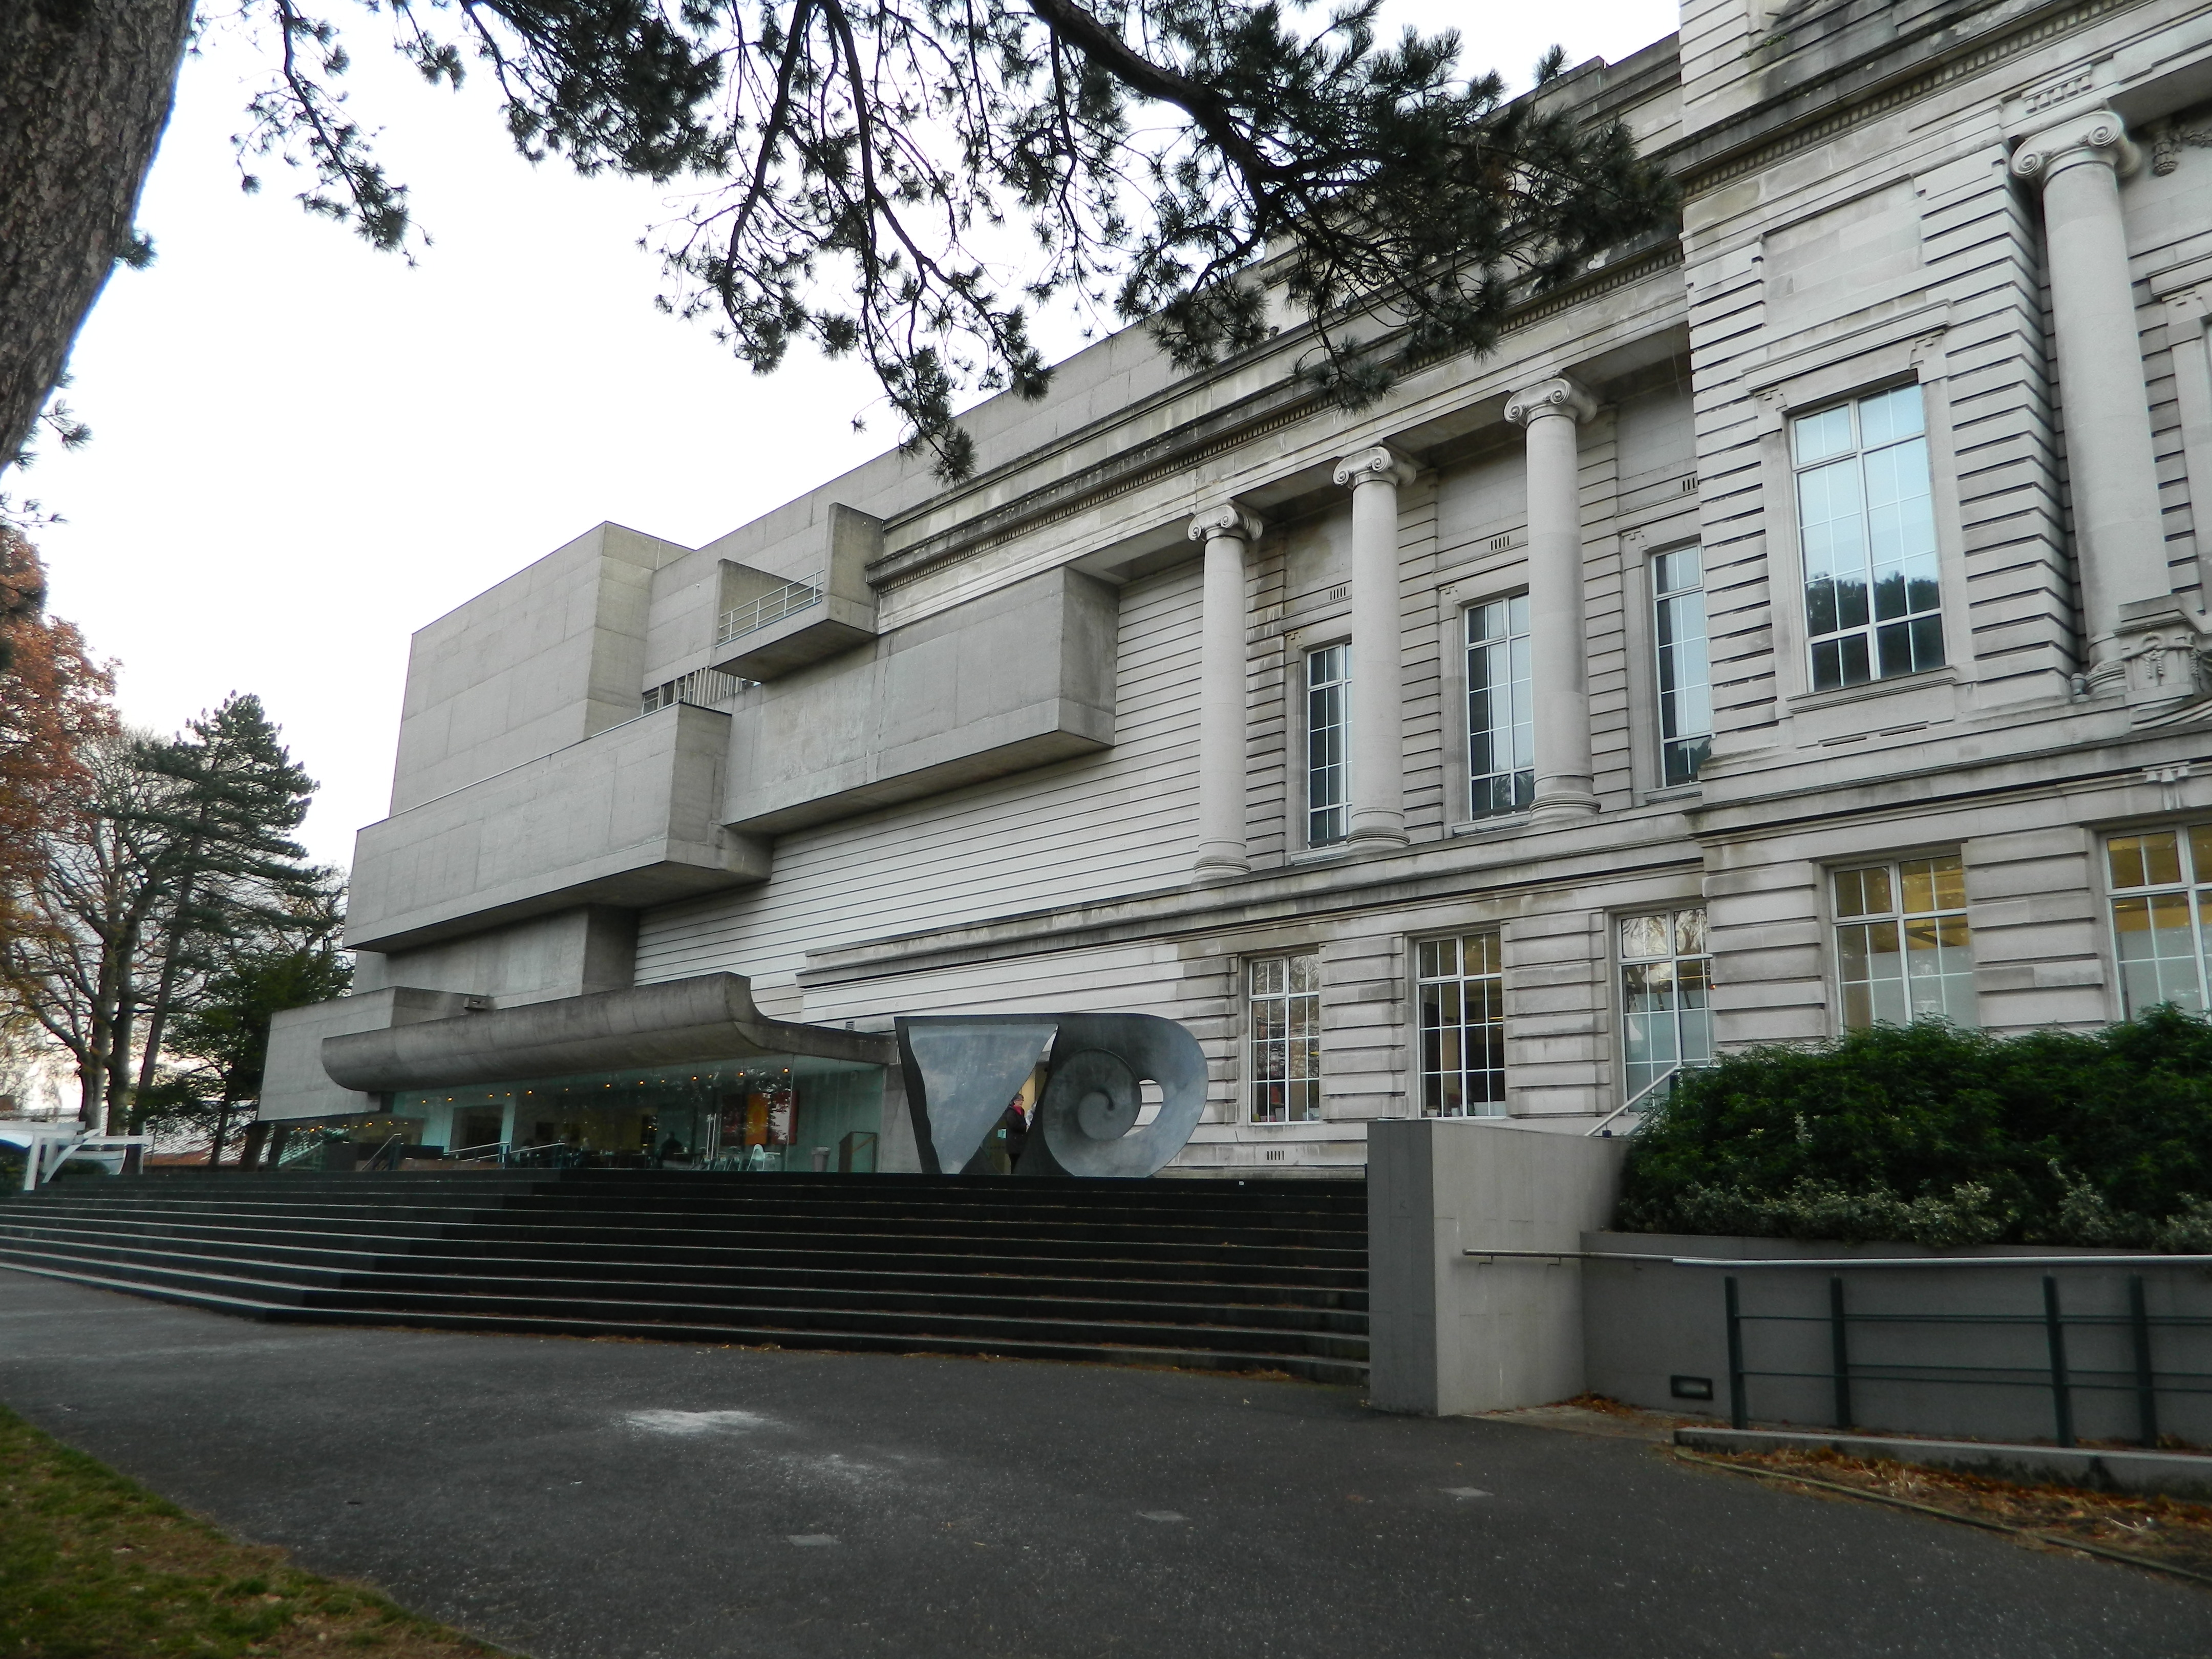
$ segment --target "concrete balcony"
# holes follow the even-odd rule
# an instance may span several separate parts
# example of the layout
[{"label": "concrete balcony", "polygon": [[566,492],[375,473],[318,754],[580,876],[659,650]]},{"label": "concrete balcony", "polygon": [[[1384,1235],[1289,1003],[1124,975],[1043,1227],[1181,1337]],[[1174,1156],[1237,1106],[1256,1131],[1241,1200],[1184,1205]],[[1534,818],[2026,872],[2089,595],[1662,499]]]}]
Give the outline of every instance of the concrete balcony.
[{"label": "concrete balcony", "polygon": [[1117,602],[1114,589],[1095,578],[1059,568],[878,637],[871,651],[856,652],[749,690],[734,709],[724,823],[734,830],[770,836],[1108,748],[1114,740]]},{"label": "concrete balcony", "polygon": [[720,712],[678,704],[651,713],[367,827],[358,836],[346,940],[352,948],[389,953],[473,933],[516,921],[588,904],[637,908],[767,878],[768,850],[718,827],[732,719]]},{"label": "concrete balcony", "polygon": [[838,503],[829,510],[818,568],[793,580],[778,577],[731,561],[723,562],[711,667],[754,682],[771,680],[869,642],[877,634],[875,595],[866,579],[866,567],[882,550],[882,522]]}]

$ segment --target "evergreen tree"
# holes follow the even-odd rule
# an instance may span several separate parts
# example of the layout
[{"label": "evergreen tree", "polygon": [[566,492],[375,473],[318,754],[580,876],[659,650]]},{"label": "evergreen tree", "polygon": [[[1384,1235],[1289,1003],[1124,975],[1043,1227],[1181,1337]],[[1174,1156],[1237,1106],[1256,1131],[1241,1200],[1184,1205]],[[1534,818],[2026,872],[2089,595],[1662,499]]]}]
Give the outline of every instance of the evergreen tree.
[{"label": "evergreen tree", "polygon": [[164,853],[156,878],[167,896],[156,950],[160,965],[148,1002],[138,1088],[150,1086],[178,997],[196,975],[214,971],[218,956],[246,942],[258,929],[287,927],[302,904],[313,904],[332,876],[307,863],[305,849],[290,838],[311,805],[315,783],[292,761],[257,696],[233,693],[218,708],[190,722],[184,734],[143,746],[138,763],[148,774],[172,786],[156,794],[147,820],[161,833]]},{"label": "evergreen tree", "polygon": [[[1152,325],[1177,364],[1194,367],[1256,344],[1273,331],[1264,289],[1281,295],[1283,326],[1313,323],[1304,372],[1352,406],[1381,394],[1399,362],[1488,347],[1512,295],[1568,281],[1601,249],[1668,225],[1670,194],[1617,123],[1583,124],[1557,99],[1508,100],[1498,76],[1462,72],[1458,34],[1377,36],[1380,0],[1348,0],[1309,27],[1277,0],[363,0],[392,21],[397,46],[430,81],[458,86],[471,65],[489,71],[516,145],[532,160],[559,154],[581,172],[703,180],[665,240],[669,307],[705,318],[757,371],[774,370],[795,341],[863,356],[943,477],[972,468],[972,444],[952,418],[957,402],[978,390],[1042,396],[1050,374],[1030,336],[1031,310],[1055,299]],[[130,218],[192,18],[187,0],[31,0],[0,9],[0,313],[12,322],[0,359],[0,467],[16,452],[112,263],[147,256]],[[301,161],[314,176],[298,199],[388,249],[410,243],[408,192],[374,158],[367,127],[337,91],[348,59],[336,25],[298,0],[246,0],[230,22],[265,36],[271,76],[251,101],[240,153]],[[1540,88],[1561,70],[1556,49],[1539,68]]]},{"label": "evergreen tree", "polygon": [[352,964],[339,945],[343,904],[334,872],[325,872],[325,884],[295,907],[287,925],[262,928],[208,975],[190,1005],[177,1010],[164,1046],[172,1058],[194,1063],[157,1079],[140,1097],[148,1103],[148,1120],[173,1126],[204,1122],[210,1136],[210,1168],[219,1165],[232,1120],[260,1096],[271,1020],[276,1013],[342,996],[351,985]]}]

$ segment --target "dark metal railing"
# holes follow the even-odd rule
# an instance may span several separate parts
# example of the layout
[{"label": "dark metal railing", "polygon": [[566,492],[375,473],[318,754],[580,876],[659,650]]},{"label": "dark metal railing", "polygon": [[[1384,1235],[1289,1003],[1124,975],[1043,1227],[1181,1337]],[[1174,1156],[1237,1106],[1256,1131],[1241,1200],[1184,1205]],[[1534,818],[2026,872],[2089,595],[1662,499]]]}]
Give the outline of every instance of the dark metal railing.
[{"label": "dark metal railing", "polygon": [[[2138,1443],[2152,1449],[2159,1444],[2158,1396],[2211,1394],[2212,1372],[2158,1370],[2154,1364],[2154,1334],[2156,1331],[2212,1328],[2212,1316],[2149,1315],[2141,1273],[2128,1278],[2126,1313],[2067,1312],[2055,1273],[2042,1275],[2042,1309],[2033,1312],[1890,1313],[1850,1310],[1843,1274],[1831,1273],[1826,1313],[1745,1313],[1741,1308],[1739,1279],[1733,1272],[1723,1281],[1731,1423],[1739,1429],[1750,1425],[1748,1381],[1756,1378],[1827,1381],[1832,1392],[1834,1427],[1854,1427],[1853,1385],[1867,1382],[2042,1389],[2051,1393],[2056,1442],[2065,1448],[2076,1444],[2075,1395],[2087,1390],[2134,1395]],[[2041,1327],[2046,1358],[2042,1366],[1992,1365],[1966,1363],[1861,1362],[1852,1356],[1853,1326]],[[1745,1326],[1755,1323],[1827,1325],[1830,1363],[1826,1371],[1753,1368],[1746,1362]],[[2067,1334],[2069,1328],[2125,1327],[2132,1363],[2128,1369],[2081,1368],[2069,1363]],[[2022,1258],[1915,1258],[1916,1266],[2021,1265]],[[1727,1263],[1730,1267],[1835,1267],[1842,1263],[1778,1261]],[[2078,1258],[2063,1265],[2086,1267],[2110,1267],[2115,1258]],[[2204,1257],[2170,1257],[2160,1265],[2201,1265]]]}]

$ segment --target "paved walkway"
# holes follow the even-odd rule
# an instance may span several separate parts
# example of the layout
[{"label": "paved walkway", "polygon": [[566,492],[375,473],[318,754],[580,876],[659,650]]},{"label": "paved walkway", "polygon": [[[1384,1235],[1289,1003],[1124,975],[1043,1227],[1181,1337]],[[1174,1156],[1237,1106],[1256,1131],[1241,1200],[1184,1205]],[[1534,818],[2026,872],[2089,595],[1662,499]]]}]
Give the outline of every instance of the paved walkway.
[{"label": "paved walkway", "polygon": [[1578,1659],[1922,1655],[2200,1659],[2212,1650],[2212,1593],[2121,1566],[2033,1550],[1960,1527],[1676,1465],[1650,1446],[1494,1421],[1398,1419],[1366,1411],[1349,1389],[1079,1366],[698,1349],[682,1346],[260,1326],[0,1270],[0,1401],[245,1538],[288,1546],[310,1568],[374,1581],[410,1606],[544,1659],[1146,1656],[1145,1659],[1419,1656]]}]

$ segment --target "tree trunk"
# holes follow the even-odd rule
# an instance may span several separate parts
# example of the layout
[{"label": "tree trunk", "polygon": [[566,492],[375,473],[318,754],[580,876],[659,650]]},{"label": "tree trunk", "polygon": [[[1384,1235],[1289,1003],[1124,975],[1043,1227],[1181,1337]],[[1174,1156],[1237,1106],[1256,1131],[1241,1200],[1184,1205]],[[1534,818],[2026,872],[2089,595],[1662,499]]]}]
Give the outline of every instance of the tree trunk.
[{"label": "tree trunk", "polygon": [[251,1171],[259,1169],[271,1125],[257,1120],[247,1125],[241,1145],[239,1166],[241,1170]]},{"label": "tree trunk", "polygon": [[198,858],[200,836],[195,836],[187,847],[185,872],[181,879],[155,998],[149,1010],[143,1053],[132,1097],[134,1101],[151,1087],[181,961],[181,948],[195,881],[192,864]]},{"label": "tree trunk", "polygon": [[173,104],[174,84],[191,21],[192,0],[10,0],[0,7],[0,471],[15,457],[63,370],[75,336],[131,238],[138,196]]},{"label": "tree trunk", "polygon": [[221,1103],[210,1150],[207,1168],[211,1174],[220,1166],[222,1152],[234,1109],[231,1102],[226,1100]]}]

